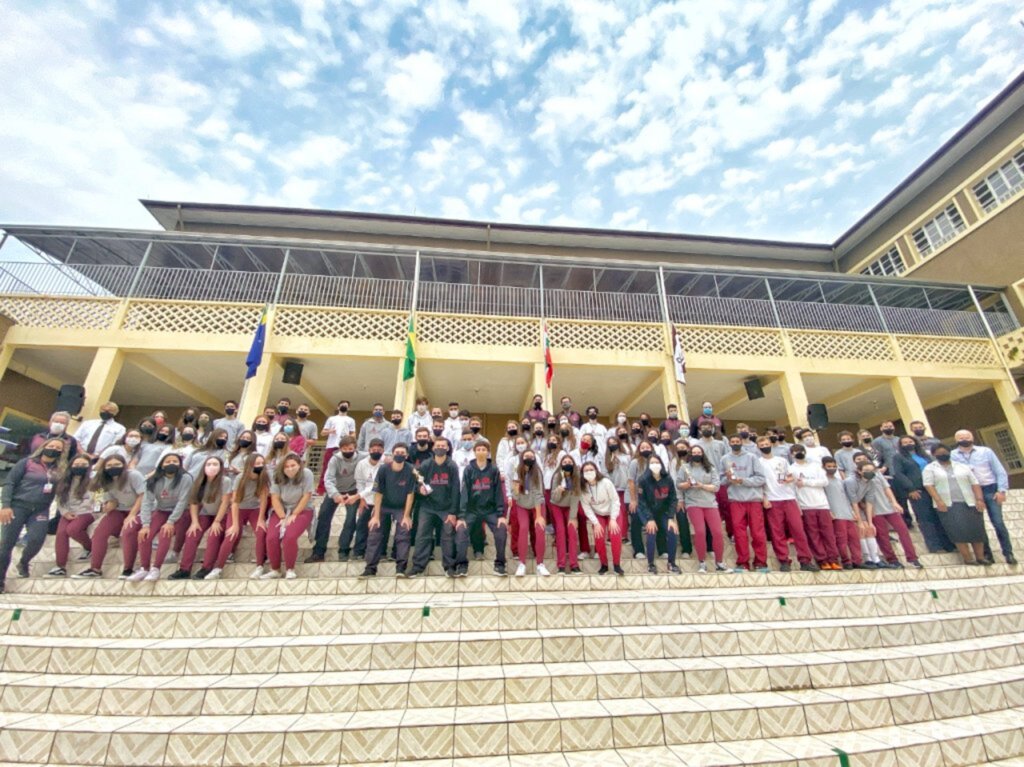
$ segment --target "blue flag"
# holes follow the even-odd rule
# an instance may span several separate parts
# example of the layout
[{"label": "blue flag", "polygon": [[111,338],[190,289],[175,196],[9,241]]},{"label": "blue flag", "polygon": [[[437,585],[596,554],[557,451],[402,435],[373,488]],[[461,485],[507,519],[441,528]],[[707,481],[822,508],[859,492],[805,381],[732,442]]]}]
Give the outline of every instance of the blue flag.
[{"label": "blue flag", "polygon": [[247,370],[245,378],[249,379],[255,376],[262,359],[265,341],[266,330],[267,308],[265,306],[262,312],[259,323],[255,332],[251,346],[245,361],[246,362]]}]

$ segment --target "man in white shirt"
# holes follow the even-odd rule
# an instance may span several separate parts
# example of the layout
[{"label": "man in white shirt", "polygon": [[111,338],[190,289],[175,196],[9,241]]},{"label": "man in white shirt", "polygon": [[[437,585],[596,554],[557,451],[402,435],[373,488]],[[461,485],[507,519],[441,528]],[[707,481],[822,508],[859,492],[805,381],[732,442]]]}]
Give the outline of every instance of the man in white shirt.
[{"label": "man in white shirt", "polygon": [[444,422],[444,429],[443,436],[449,440],[454,445],[460,441],[463,427],[463,423],[461,419],[459,406],[459,402],[449,402],[448,415]]},{"label": "man in white shirt", "polygon": [[598,445],[604,446],[607,439],[607,428],[597,421],[599,413],[598,408],[594,406],[588,406],[586,410],[586,421],[580,426],[579,433],[580,436],[590,434],[594,436]]},{"label": "man in white shirt", "polygon": [[306,403],[301,403],[298,407],[296,412],[299,434],[305,438],[307,442],[317,441],[318,433],[318,429],[316,423],[309,419],[310,413],[310,406]]},{"label": "man in white shirt", "polygon": [[826,447],[818,445],[814,432],[809,429],[802,429],[793,433],[797,442],[802,444],[806,451],[805,460],[809,463],[815,465],[820,466],[823,458],[832,456],[831,451]]},{"label": "man in white shirt", "polygon": [[227,432],[228,441],[226,446],[229,451],[234,450],[239,435],[244,429],[242,422],[237,417],[238,403],[232,399],[224,402],[224,410],[225,416],[214,420],[213,425],[213,429],[222,429]]},{"label": "man in white shirt", "polygon": [[[326,438],[325,448],[321,463],[325,471],[333,454],[337,451],[342,438],[348,436],[356,436],[356,425],[354,419],[348,415],[350,404],[347,400],[343,400],[338,403],[336,414],[327,419],[321,432]],[[318,494],[323,495],[325,491],[323,477],[323,471],[317,489]]]},{"label": "man in white shirt", "polygon": [[414,412],[408,417],[408,427],[411,433],[415,434],[418,429],[425,428],[429,431],[432,427],[433,419],[429,409],[429,403],[427,397],[420,397],[416,400]]},{"label": "man in white shirt", "polygon": [[790,467],[790,471],[795,480],[796,499],[802,513],[805,531],[811,549],[822,570],[841,570],[840,556],[827,494],[824,490],[830,482],[821,462],[814,463],[807,460],[807,447],[800,443],[791,448],[791,454],[794,460]]},{"label": "man in white shirt", "polygon": [[75,435],[81,450],[93,459],[97,458],[102,451],[122,438],[126,430],[124,426],[116,421],[116,417],[119,411],[118,405],[113,402],[108,402],[101,405],[98,418],[83,421]]},{"label": "man in white shirt", "polygon": [[765,480],[763,502],[771,535],[772,548],[783,572],[791,570],[787,535],[792,538],[801,570],[815,572],[820,568],[814,565],[794,487],[794,478],[788,461],[782,457],[772,456],[772,444],[768,436],[762,436],[755,441]]}]

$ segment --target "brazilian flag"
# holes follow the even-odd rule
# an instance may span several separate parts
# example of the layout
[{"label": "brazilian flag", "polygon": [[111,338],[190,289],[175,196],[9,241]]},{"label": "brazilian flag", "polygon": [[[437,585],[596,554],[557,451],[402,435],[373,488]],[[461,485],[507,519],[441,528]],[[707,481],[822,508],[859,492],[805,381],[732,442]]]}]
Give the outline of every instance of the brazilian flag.
[{"label": "brazilian flag", "polygon": [[403,381],[413,378],[415,374],[416,357],[414,343],[415,345],[415,338],[414,317],[410,315],[408,327],[405,356],[403,370]]}]

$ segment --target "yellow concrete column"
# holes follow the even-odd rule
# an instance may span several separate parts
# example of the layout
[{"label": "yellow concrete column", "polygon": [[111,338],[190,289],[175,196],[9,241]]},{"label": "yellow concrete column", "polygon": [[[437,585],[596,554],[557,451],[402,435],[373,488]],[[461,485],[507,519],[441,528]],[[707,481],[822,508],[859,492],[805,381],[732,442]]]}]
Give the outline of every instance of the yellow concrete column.
[{"label": "yellow concrete column", "polygon": [[932,434],[924,406],[919,396],[912,379],[908,376],[898,376],[890,380],[890,385],[905,431],[909,433],[909,426],[912,421],[919,421],[924,422],[927,434]]},{"label": "yellow concrete column", "polygon": [[248,427],[257,416],[261,414],[266,404],[274,377],[278,373],[279,369],[275,363],[274,356],[271,352],[265,352],[254,377],[245,381],[240,401],[238,419]]},{"label": "yellow concrete column", "polygon": [[407,380],[403,380],[405,358],[400,358],[398,362],[396,389],[394,404],[394,408],[399,409],[407,416],[411,413],[415,406],[417,375]]},{"label": "yellow concrete column", "polygon": [[807,415],[808,400],[800,372],[794,368],[783,372],[779,380],[780,387],[784,402],[787,417],[791,426],[808,426]]},{"label": "yellow concrete column", "polygon": [[533,363],[533,368],[529,390],[526,394],[519,415],[532,407],[534,395],[538,393],[543,397],[543,408],[552,413],[552,391],[546,386],[545,379],[545,362]]},{"label": "yellow concrete column", "polygon": [[1021,401],[1016,387],[1008,379],[994,383],[993,388],[1005,415],[1008,427],[1017,445],[1018,451],[1024,455],[1024,405]]},{"label": "yellow concrete column", "polygon": [[11,344],[7,343],[3,343],[9,329],[14,324],[12,320],[6,316],[0,314],[0,379],[1,381],[11,360],[15,347]]},{"label": "yellow concrete column", "polygon": [[675,367],[673,358],[669,357],[665,364],[660,378],[663,400],[665,408],[670,404],[677,404],[680,414],[680,420],[688,424],[690,420],[685,395],[685,386],[680,384],[675,377]]},{"label": "yellow concrete column", "polygon": [[[100,406],[110,400],[114,387],[123,367],[125,355],[121,349],[112,347],[102,347],[97,350],[84,383],[85,391],[85,397],[81,415],[82,420],[98,418]],[[73,422],[77,430],[77,422]]]}]

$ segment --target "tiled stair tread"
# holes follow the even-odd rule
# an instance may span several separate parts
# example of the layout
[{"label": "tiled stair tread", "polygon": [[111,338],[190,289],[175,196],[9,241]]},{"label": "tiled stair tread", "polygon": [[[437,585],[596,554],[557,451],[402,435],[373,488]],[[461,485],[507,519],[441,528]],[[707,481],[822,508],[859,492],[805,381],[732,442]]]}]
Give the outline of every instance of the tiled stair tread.
[{"label": "tiled stair tread", "polygon": [[[613,717],[602,726],[590,720],[557,719],[559,733],[534,744],[529,736],[545,722],[497,723],[453,720],[437,726],[400,725],[390,715],[370,724],[380,727],[366,732],[350,726],[357,716],[274,717],[271,729],[266,717],[232,717],[214,731],[195,728],[190,721],[171,728],[152,726],[140,719],[105,718],[102,729],[83,729],[98,724],[73,717],[36,716],[36,727],[11,727],[0,731],[0,747],[13,748],[27,760],[64,764],[96,763],[123,764],[124,754],[144,738],[165,752],[164,764],[248,765],[257,757],[262,764],[326,764],[483,765],[482,755],[507,755],[509,750],[525,750],[527,761],[509,755],[508,764],[661,764],[673,757],[683,764],[838,764],[836,748],[852,757],[850,764],[896,766],[898,757],[917,757],[916,764],[965,764],[1012,755],[1021,748],[1023,709],[1013,708],[998,712],[955,716],[912,724],[869,726],[850,732],[771,737],[770,743],[758,735],[708,742],[686,740],[692,730],[672,713]],[[365,756],[390,759],[371,763]],[[621,762],[608,760],[613,753]]]}]

